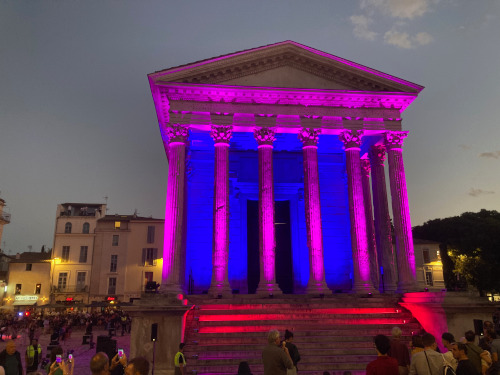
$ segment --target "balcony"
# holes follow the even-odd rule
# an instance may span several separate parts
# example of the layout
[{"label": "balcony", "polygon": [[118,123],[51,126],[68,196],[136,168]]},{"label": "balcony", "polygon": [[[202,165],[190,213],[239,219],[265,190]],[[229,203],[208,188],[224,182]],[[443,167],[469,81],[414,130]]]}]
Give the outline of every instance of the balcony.
[{"label": "balcony", "polygon": [[88,289],[88,285],[83,285],[85,286],[79,285],[75,285],[77,286],[72,286],[60,287],[56,286],[52,286],[52,288],[51,292],[54,293],[63,293],[61,294],[68,293],[87,293],[89,288]]},{"label": "balcony", "polygon": [[0,215],[0,222],[3,222],[3,224],[7,224],[10,223],[11,219],[11,214],[3,212],[1,212]]}]

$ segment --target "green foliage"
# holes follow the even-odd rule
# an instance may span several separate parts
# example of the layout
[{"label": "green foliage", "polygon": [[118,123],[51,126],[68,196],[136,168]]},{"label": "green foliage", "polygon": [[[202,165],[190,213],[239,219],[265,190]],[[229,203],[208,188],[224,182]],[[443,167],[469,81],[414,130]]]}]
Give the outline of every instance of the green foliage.
[{"label": "green foliage", "polygon": [[469,284],[477,288],[482,295],[485,291],[500,292],[500,280],[497,276],[500,271],[500,212],[483,210],[477,213],[466,212],[458,216],[442,219],[435,219],[413,228],[413,236],[417,238],[436,241],[441,243],[441,251],[443,262],[443,269],[446,287],[454,290],[457,286],[457,274],[463,275]]}]

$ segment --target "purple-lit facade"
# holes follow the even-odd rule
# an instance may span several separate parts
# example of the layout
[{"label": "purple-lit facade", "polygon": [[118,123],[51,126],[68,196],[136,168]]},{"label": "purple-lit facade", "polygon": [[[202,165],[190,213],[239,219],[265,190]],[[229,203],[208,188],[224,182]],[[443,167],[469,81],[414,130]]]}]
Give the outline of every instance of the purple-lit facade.
[{"label": "purple-lit facade", "polygon": [[[345,291],[364,293],[413,290],[416,284],[410,213],[402,154],[403,141],[408,132],[402,132],[402,113],[417,96],[423,87],[294,42],[288,41],[149,74],[150,84],[169,163],[166,203],[162,290],[174,292],[185,291],[223,296],[233,292],[248,293],[252,288],[249,280],[258,273],[254,289],[259,294],[280,294],[288,282],[287,292],[318,294]],[[388,202],[384,169],[386,154],[397,251],[392,251]],[[258,237],[251,233],[253,202],[257,202]],[[292,259],[290,267],[280,260],[283,253]],[[252,254],[258,256],[259,268],[252,268]],[[290,229],[284,242],[280,225]]]}]

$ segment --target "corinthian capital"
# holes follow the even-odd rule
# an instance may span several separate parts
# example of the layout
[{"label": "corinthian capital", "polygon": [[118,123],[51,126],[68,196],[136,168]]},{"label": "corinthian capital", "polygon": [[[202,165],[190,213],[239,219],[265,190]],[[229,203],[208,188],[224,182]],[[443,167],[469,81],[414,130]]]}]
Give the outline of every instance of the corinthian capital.
[{"label": "corinthian capital", "polygon": [[362,130],[343,130],[339,135],[339,139],[343,142],[346,149],[353,148],[360,148],[361,144],[361,140],[364,133],[364,131]]},{"label": "corinthian capital", "polygon": [[316,129],[312,128],[302,128],[299,132],[298,134],[298,138],[302,143],[304,147],[307,146],[316,146],[319,138],[319,134],[321,133],[321,129],[317,128]]},{"label": "corinthian capital", "polygon": [[216,144],[219,143],[229,143],[230,140],[232,136],[232,126],[212,125],[211,131],[210,134]]},{"label": "corinthian capital", "polygon": [[386,147],[383,145],[375,145],[370,148],[369,153],[369,157],[372,163],[377,164],[383,164],[386,159]]},{"label": "corinthian capital", "polygon": [[386,147],[389,148],[401,148],[403,145],[404,140],[408,135],[409,131],[391,131],[384,133],[384,142]]},{"label": "corinthian capital", "polygon": [[275,132],[273,128],[263,127],[265,128],[258,128],[254,130],[254,136],[259,146],[264,145],[272,145],[276,138],[275,137]]},{"label": "corinthian capital", "polygon": [[370,174],[371,169],[370,162],[368,159],[361,159],[361,171],[364,176],[369,176]]},{"label": "corinthian capital", "polygon": [[189,130],[188,126],[176,124],[170,124],[166,126],[162,135],[164,137],[164,141],[167,138],[169,143],[176,142],[181,142],[185,143],[187,141],[188,133],[189,135]]}]

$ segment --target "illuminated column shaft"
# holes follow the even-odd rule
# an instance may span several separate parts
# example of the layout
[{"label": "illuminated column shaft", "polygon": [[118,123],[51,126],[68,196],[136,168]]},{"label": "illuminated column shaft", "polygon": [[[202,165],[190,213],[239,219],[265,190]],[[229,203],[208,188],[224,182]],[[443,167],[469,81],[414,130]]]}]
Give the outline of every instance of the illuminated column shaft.
[{"label": "illuminated column shaft", "polygon": [[232,135],[232,126],[212,126],[211,135],[215,143],[215,165],[214,188],[213,227],[213,266],[212,279],[209,294],[215,296],[232,294],[228,279],[229,232],[229,142]]},{"label": "illuminated column shaft", "polygon": [[379,289],[379,271],[375,232],[373,216],[372,201],[370,185],[370,162],[366,159],[362,159],[361,162],[362,182],[363,188],[363,196],[366,221],[366,228],[368,249],[370,260],[370,270],[372,283],[375,289]]},{"label": "illuminated column shaft", "polygon": [[383,274],[380,275],[380,283],[379,290],[392,292],[396,291],[397,287],[394,259],[394,252],[392,244],[391,224],[389,212],[385,174],[384,162],[386,157],[386,149],[384,145],[371,146],[369,153],[371,168],[374,213],[375,223],[375,234],[377,245],[378,258],[379,264],[383,270]]},{"label": "illuminated column shaft", "polygon": [[402,154],[402,147],[404,139],[408,134],[408,132],[387,132],[385,135],[385,143],[388,153],[389,174],[394,222],[396,239],[398,274],[399,278],[398,289],[400,292],[416,290],[416,277],[415,262],[411,224],[409,205],[405,176],[404,164]]},{"label": "illuminated column shaft", "polygon": [[185,173],[185,165],[186,145],[188,133],[187,127],[178,125],[168,126],[165,130],[165,134],[169,141],[168,152],[169,167],[165,213],[164,240],[162,280],[161,289],[162,293],[181,293],[184,282],[184,264],[185,264],[183,243],[184,225]]},{"label": "illuminated column shaft", "polygon": [[353,286],[352,291],[355,293],[367,293],[375,291],[371,282],[370,271],[370,262],[368,248],[366,229],[366,219],[363,198],[363,192],[360,161],[360,151],[361,139],[363,132],[354,130],[345,130],[339,136],[340,140],[344,143],[346,156],[346,165],[348,181],[348,194],[351,229],[351,235],[353,262]]},{"label": "illuminated column shaft", "polygon": [[273,152],[274,130],[270,128],[261,128],[255,130],[254,134],[258,144],[259,178],[259,239],[260,261],[260,281],[257,289],[257,293],[262,294],[271,294],[282,293],[275,281],[275,250],[276,246],[275,235],[274,191],[273,178]]},{"label": "illuminated column shaft", "polygon": [[309,282],[307,288],[307,293],[324,293],[329,290],[325,281],[324,262],[320,194],[317,148],[317,143],[320,129],[303,128],[300,132],[298,137],[303,144],[304,191],[305,205],[305,212],[307,231],[307,243],[309,250],[310,273]]}]

